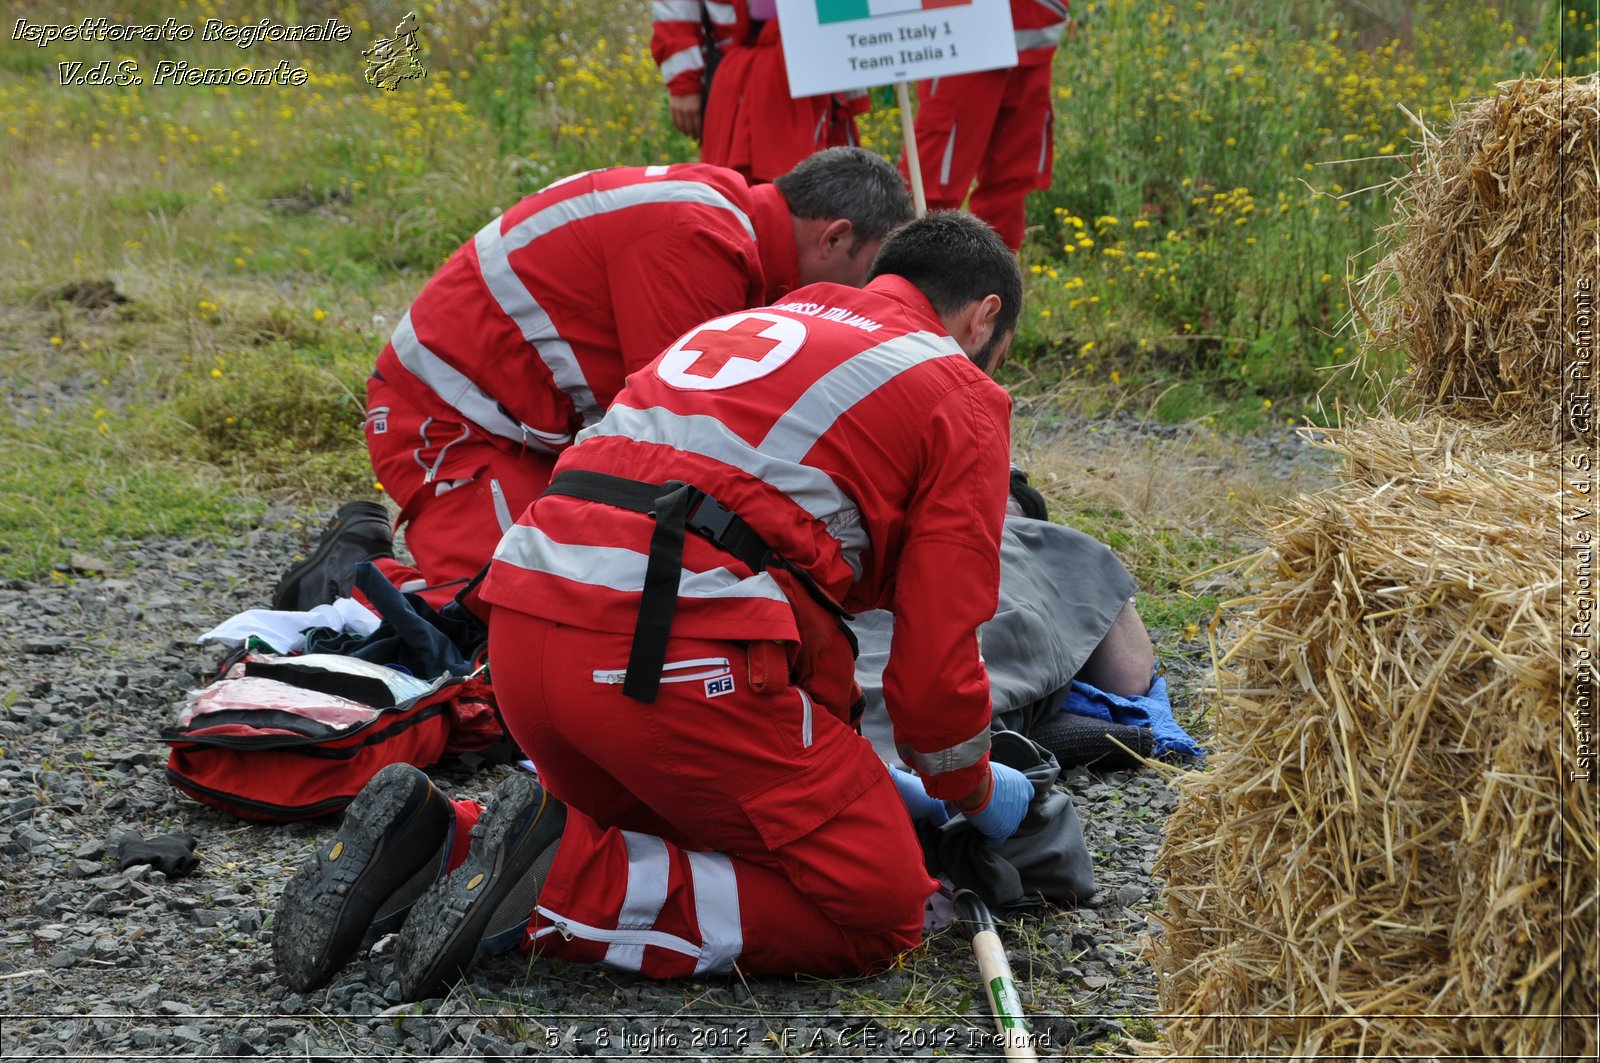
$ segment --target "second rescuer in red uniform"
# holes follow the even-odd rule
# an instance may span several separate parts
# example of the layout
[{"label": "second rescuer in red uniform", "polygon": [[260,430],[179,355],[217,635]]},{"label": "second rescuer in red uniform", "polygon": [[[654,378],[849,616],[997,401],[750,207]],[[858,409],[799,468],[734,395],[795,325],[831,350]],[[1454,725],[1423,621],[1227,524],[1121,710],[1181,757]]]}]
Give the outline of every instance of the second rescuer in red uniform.
[{"label": "second rescuer in red uniform", "polygon": [[[733,168],[752,181],[770,181],[812,153],[834,146],[851,146],[858,143],[854,118],[870,107],[864,90],[792,98],[774,0],[653,0],[651,49],[668,89],[672,122],[682,133],[701,142],[701,162]],[[714,54],[719,59],[713,74],[706,59]]]},{"label": "second rescuer in red uniform", "polygon": [[[907,810],[914,801],[951,800],[993,842],[1015,832],[1034,790],[1023,774],[989,761],[991,702],[976,632],[997,608],[1000,534],[1008,486],[1009,396],[988,377],[1005,356],[1020,309],[1021,275],[1005,242],[971,215],[948,213],[913,222],[886,239],[865,289],[815,283],[768,307],[726,315],[692,329],[628,381],[605,416],[560,457],[550,487],[502,539],[482,595],[493,604],[489,655],[506,725],[540,772],[510,775],[471,831],[470,852],[446,878],[433,875],[460,857],[451,805],[419,769],[390,765],[355,798],[339,831],[286,886],[274,948],[280,973],[296,988],[322,985],[374,932],[403,918],[396,964],[402,992],[412,1000],[439,993],[478,956],[516,946],[664,978],[727,971],[834,974],[879,967],[920,940],[929,879]],[[829,606],[890,608],[896,623],[884,687],[899,753],[926,791],[905,796],[871,746],[854,728],[853,656]]]},{"label": "second rescuer in red uniform", "polygon": [[[1008,486],[1009,396],[986,375],[1004,357],[1019,311],[1021,283],[1012,254],[991,229],[967,215],[947,214],[912,223],[887,239],[865,289],[813,284],[771,307],[727,316],[693,329],[627,384],[605,417],[560,458],[551,488],[502,540],[483,593],[494,606],[489,650],[506,725],[536,764],[549,796],[521,775],[489,805],[466,863],[427,893],[408,917],[399,948],[402,987],[410,996],[431,994],[471,960],[481,940],[502,947],[525,932],[539,951],[665,977],[716,971],[836,973],[877,967],[921,939],[924,900],[933,889],[905,807],[874,749],[851,727],[852,658],[818,601],[892,609],[897,623],[885,686],[901,754],[933,796],[958,802],[997,841],[1015,829],[1027,802],[988,755],[991,706],[976,630],[996,609],[999,540]],[[640,649],[656,621],[650,587],[674,491],[690,494],[689,520],[719,524],[715,542],[690,530],[669,556],[666,624],[654,663]],[[531,925],[518,926],[517,898],[534,908],[530,877],[540,878]]]},{"label": "second rescuer in red uniform", "polygon": [[1010,0],[1018,59],[1016,67],[970,73],[919,82],[915,132],[929,210],[960,208],[971,191],[970,210],[991,224],[1014,250],[1019,249],[1026,233],[1025,200],[1030,191],[1049,187],[1052,173],[1054,112],[1051,97],[1052,63],[1068,21],[1068,8],[1065,0]]},{"label": "second rescuer in red uniform", "polygon": [[751,187],[734,172],[701,165],[614,168],[571,176],[525,198],[466,242],[427,283],[383,350],[369,385],[365,438],[376,476],[398,504],[416,569],[385,559],[378,566],[396,585],[427,581],[426,598],[440,606],[485,565],[502,532],[547,484],[551,466],[577,430],[598,420],[628,374],[644,365],[685,328],[709,317],[774,300],[796,286],[824,279],[859,285],[884,234],[911,216],[911,201],[897,172],[883,159],[862,150],[844,148],[810,157],[771,186]]}]

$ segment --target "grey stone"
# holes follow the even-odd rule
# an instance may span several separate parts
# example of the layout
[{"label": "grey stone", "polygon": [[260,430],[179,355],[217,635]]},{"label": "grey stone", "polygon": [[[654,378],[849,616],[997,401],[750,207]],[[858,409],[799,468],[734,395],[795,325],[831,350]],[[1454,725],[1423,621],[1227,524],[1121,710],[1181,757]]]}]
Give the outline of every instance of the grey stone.
[{"label": "grey stone", "polygon": [[91,575],[103,575],[109,567],[106,562],[85,553],[74,552],[69,555],[68,567],[74,572]]},{"label": "grey stone", "polygon": [[[276,974],[268,931],[284,884],[337,820],[277,826],[242,822],[178,794],[162,777],[168,751],[157,738],[188,690],[207,681],[222,654],[191,644],[201,626],[264,603],[286,560],[322,528],[326,511],[292,531],[285,506],[258,526],[231,528],[226,542],[87,542],[81,550],[134,577],[33,584],[0,581],[0,644],[11,649],[2,686],[13,698],[0,715],[6,758],[0,765],[0,850],[7,877],[0,913],[0,974],[43,968],[41,976],[0,979],[0,1014],[50,1014],[115,1009],[91,1027],[84,1020],[46,1019],[26,1031],[8,1019],[6,1049],[34,1055],[110,1058],[212,1058],[253,1053],[268,1059],[423,1057],[436,1050],[445,1059],[530,1054],[629,1057],[622,1035],[677,1023],[683,1043],[671,1054],[694,1058],[687,1033],[707,1025],[704,1015],[803,1015],[807,1032],[825,1035],[814,1055],[837,1054],[841,1030],[862,1024],[854,998],[897,1007],[915,991],[942,1015],[970,1000],[974,969],[969,945],[957,935],[937,935],[896,974],[851,981],[844,1009],[831,982],[717,979],[659,983],[613,971],[518,956],[486,961],[440,1001],[403,1002],[394,973],[393,952],[352,962],[325,989],[288,993]],[[1134,770],[1112,783],[1080,772],[1068,776],[1110,908],[1009,916],[1001,929],[1017,969],[1048,972],[1049,1006],[1109,1012],[1108,991],[1141,1016],[1156,1011],[1153,976],[1131,949],[1142,922],[1125,905],[1160,904],[1148,873],[1173,796],[1147,772]],[[107,840],[124,830],[205,835],[208,859],[195,876],[170,883],[147,867],[120,872],[103,859]],[[443,764],[433,773],[451,795],[485,799],[502,773]],[[731,1023],[757,1031],[747,1049],[718,1058],[783,1056],[749,1017]],[[23,643],[46,639],[63,646],[53,655],[22,652]],[[561,1038],[555,1053],[542,1050],[544,1022]],[[32,934],[42,923],[59,935],[45,942]],[[612,1036],[602,1049],[596,1034],[608,1022]],[[482,1012],[512,1009],[504,1024]],[[1064,1019],[1057,1046],[1070,1044]],[[208,1015],[241,1016],[219,1024]]]}]

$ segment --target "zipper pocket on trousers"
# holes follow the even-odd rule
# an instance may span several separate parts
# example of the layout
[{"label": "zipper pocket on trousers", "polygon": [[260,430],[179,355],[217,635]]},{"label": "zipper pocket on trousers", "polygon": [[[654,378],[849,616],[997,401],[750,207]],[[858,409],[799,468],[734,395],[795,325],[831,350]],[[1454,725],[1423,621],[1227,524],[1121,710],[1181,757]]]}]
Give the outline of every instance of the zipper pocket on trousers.
[{"label": "zipper pocket on trousers", "polygon": [[[731,674],[731,660],[724,657],[665,662],[662,669],[661,683],[686,682],[719,678]],[[599,684],[620,685],[626,681],[626,669],[600,670],[592,671],[592,681]]]}]

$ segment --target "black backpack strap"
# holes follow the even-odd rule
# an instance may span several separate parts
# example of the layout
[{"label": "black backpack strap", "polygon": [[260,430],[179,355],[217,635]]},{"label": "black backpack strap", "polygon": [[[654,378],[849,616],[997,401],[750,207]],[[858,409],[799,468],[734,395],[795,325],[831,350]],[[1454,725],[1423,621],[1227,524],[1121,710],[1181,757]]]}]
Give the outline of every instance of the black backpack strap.
[{"label": "black backpack strap", "polygon": [[622,691],[624,695],[644,703],[653,703],[657,696],[679,589],[691,487],[679,483],[658,498],[639,612]]},{"label": "black backpack strap", "polygon": [[557,475],[543,494],[574,497],[651,515],[655,519],[638,615],[622,693],[642,703],[653,703],[657,696],[679,590],[686,533],[691,529],[746,564],[754,572],[760,572],[775,556],[763,540],[743,520],[700,489],[676,480],[659,485],[587,470],[570,470]]}]

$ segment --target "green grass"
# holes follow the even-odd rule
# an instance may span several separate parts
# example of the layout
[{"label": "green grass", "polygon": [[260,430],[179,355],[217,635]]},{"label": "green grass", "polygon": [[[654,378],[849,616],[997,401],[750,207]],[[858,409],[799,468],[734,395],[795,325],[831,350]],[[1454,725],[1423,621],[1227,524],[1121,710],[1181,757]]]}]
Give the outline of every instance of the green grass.
[{"label": "green grass", "polygon": [[[65,559],[61,538],[208,533],[278,497],[320,501],[372,490],[359,433],[363,379],[393,323],[434,268],[491,215],[554,178],[591,166],[690,159],[694,146],[671,129],[647,45],[648,4],[543,0],[501,12],[448,3],[420,12],[428,78],[383,93],[362,82],[358,46],[387,32],[395,13],[371,2],[341,9],[355,36],[350,47],[274,45],[270,56],[306,66],[311,83],[299,89],[160,87],[91,91],[53,85],[57,61],[181,58],[202,65],[238,65],[241,50],[226,44],[70,44],[8,48],[0,62],[0,205],[10,221],[0,241],[0,445],[53,460],[3,473],[0,574],[34,578]],[[1373,394],[1366,380],[1330,381],[1356,345],[1345,330],[1347,280],[1363,266],[1387,203],[1370,186],[1401,170],[1409,130],[1400,103],[1433,122],[1498,77],[1538,68],[1559,46],[1572,71],[1593,66],[1593,0],[1568,18],[1544,2],[1404,4],[1207,2],[1160,5],[1101,0],[1079,6],[1086,25],[1059,53],[1055,185],[1029,200],[1033,231],[1023,253],[1030,291],[1008,386],[1028,401],[1029,419],[1128,415],[1238,435],[1328,419],[1319,390],[1358,404]],[[1235,548],[1232,532],[1130,511],[1092,483],[1059,499],[1058,513],[1127,551],[1142,582],[1164,596],[1186,574]],[[198,23],[218,12],[215,0],[133,1],[128,20]],[[880,151],[896,151],[899,115],[881,92],[862,138]],[[69,293],[100,282],[114,287],[116,301],[79,303]],[[69,5],[45,2],[29,12],[34,21],[74,19]]]},{"label": "green grass", "polygon": [[1448,120],[1452,107],[1509,77],[1538,71],[1555,50],[1554,35],[1540,23],[1548,4],[1528,0],[1488,6],[1443,2],[1421,5],[1196,2],[1161,4],[1100,0],[1089,6],[1089,32],[1062,50],[1057,161],[1053,186],[1029,203],[1035,233],[1024,256],[1033,273],[1021,337],[1024,349],[1044,353],[1067,376],[1119,389],[1163,388],[1178,380],[1198,385],[1205,394],[1162,400],[1155,413],[1176,420],[1208,400],[1311,408],[1319,391],[1360,403],[1371,396],[1362,382],[1329,371],[1353,357],[1349,284],[1375,262],[1374,233],[1389,215],[1384,185],[1407,171],[1405,157],[1419,133],[1402,106],[1437,128]]},{"label": "green grass", "polygon": [[[357,36],[350,49],[258,45],[258,54],[305,63],[314,77],[305,89],[68,90],[52,83],[56,61],[173,57],[213,66],[250,61],[228,45],[6,47],[0,55],[0,449],[0,577],[59,579],[71,553],[141,536],[232,536],[260,520],[271,500],[320,504],[373,491],[360,431],[364,380],[393,323],[442,260],[499,210],[559,176],[596,166],[689,160],[694,146],[669,128],[664,94],[647,52],[648,3],[551,0],[502,7],[443,2],[419,10],[430,77],[385,94],[363,83],[355,54],[394,23],[397,9],[365,0],[338,8]],[[1335,420],[1335,408],[1367,405],[1398,366],[1380,362],[1372,379],[1338,372],[1359,346],[1348,328],[1351,280],[1373,261],[1375,232],[1389,215],[1381,184],[1402,171],[1414,132],[1400,105],[1440,127],[1458,103],[1559,54],[1568,74],[1594,69],[1597,0],[1404,3],[1084,0],[1073,7],[1087,25],[1060,52],[1057,70],[1057,154],[1053,187],[1031,197],[1025,313],[1006,383],[1019,398],[1017,452],[1061,520],[1111,544],[1139,581],[1138,608],[1181,684],[1192,684],[1218,602],[1234,593],[1231,573],[1206,574],[1254,548],[1253,524],[1283,493],[1318,484],[1263,468],[1240,438]],[[836,982],[842,1005],[901,1031],[930,1016],[964,1027],[977,990],[946,971],[968,969],[963,944],[944,937],[914,954],[893,998],[869,978]],[[216,0],[128,0],[127,22],[198,22],[218,12]],[[1093,448],[1095,418],[1157,422],[1179,427],[1176,438]],[[892,155],[900,138],[892,94],[878,92],[862,143]],[[1067,1012],[1075,993],[1047,972],[1030,972],[1029,1007]],[[58,0],[30,5],[31,20],[73,22],[84,13]],[[540,1042],[537,1012],[497,1020]],[[1155,1024],[1129,1016],[1130,1034],[1152,1040]],[[262,14],[298,10],[262,2]]]},{"label": "green grass", "polygon": [[260,497],[243,497],[211,467],[197,462],[146,457],[102,436],[96,428],[105,421],[80,413],[56,414],[43,412],[32,425],[10,425],[4,441],[9,453],[22,459],[0,464],[0,572],[37,579],[76,550],[95,555],[103,541],[201,533],[222,534],[249,527],[264,508]]}]

